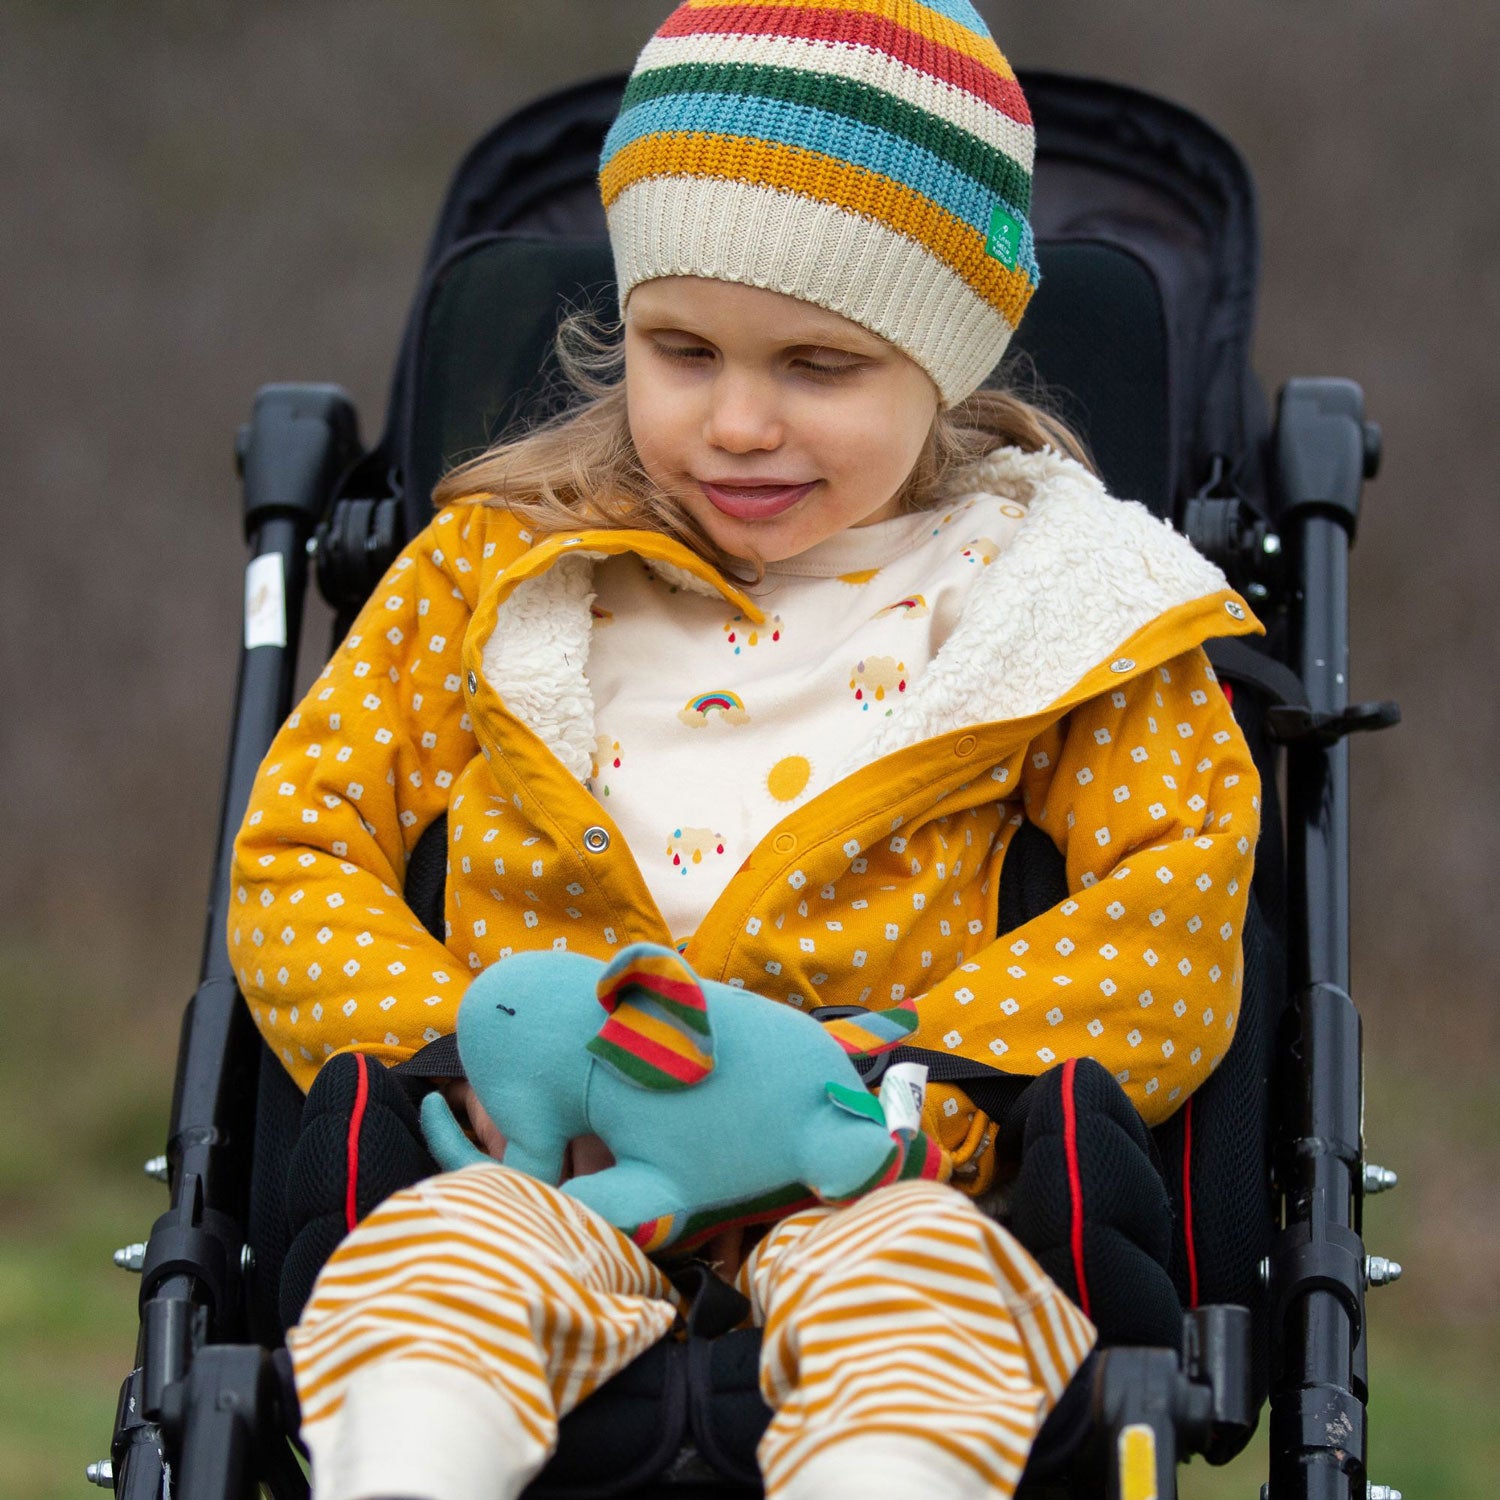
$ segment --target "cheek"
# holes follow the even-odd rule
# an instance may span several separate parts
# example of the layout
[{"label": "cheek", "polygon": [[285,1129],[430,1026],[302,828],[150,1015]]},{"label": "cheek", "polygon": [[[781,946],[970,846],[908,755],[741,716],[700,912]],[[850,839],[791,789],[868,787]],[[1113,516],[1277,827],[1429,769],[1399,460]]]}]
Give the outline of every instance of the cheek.
[{"label": "cheek", "polygon": [[895,489],[906,479],[919,458],[931,426],[931,417],[923,403],[908,401],[851,411],[846,422],[829,425],[830,442],[837,452],[837,461],[841,469],[869,483],[877,482]]},{"label": "cheek", "polygon": [[684,403],[669,400],[649,381],[631,381],[627,373],[627,418],[632,441],[642,464],[648,472],[669,465],[680,446]]}]

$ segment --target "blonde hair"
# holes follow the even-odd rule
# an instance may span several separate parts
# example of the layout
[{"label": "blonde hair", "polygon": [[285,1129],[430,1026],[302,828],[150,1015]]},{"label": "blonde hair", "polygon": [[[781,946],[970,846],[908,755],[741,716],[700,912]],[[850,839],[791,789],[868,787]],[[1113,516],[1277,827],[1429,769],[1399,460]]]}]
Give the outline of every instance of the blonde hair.
[{"label": "blonde hair", "polygon": [[[504,439],[449,471],[433,490],[433,502],[439,507],[466,497],[502,506],[544,535],[586,528],[655,530],[677,538],[717,567],[758,560],[729,558],[696,525],[677,502],[654,491],[636,452],[627,421],[623,344],[618,323],[606,324],[589,311],[576,311],[563,318],[556,340],[557,361],[571,398],[562,410],[518,438]],[[1033,453],[1050,446],[1095,470],[1085,445],[1060,416],[1047,408],[1033,373],[1029,400],[1013,388],[981,388],[959,403],[938,411],[924,447],[900,494],[903,512],[922,510],[938,504],[951,471],[1005,445]]]}]

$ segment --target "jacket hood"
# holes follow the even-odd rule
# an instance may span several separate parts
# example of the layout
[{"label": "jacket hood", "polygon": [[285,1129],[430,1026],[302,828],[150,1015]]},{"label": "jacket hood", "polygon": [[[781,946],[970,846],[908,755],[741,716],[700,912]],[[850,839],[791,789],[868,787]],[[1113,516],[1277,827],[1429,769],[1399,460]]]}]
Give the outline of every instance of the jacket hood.
[{"label": "jacket hood", "polygon": [[[1143,628],[1178,610],[1224,595],[1221,630],[1200,622],[1191,645],[1217,634],[1240,633],[1256,624],[1219,569],[1142,504],[1114,499],[1082,465],[1049,449],[1034,454],[1003,447],[956,472],[943,493],[952,500],[979,492],[1011,499],[1027,511],[1009,545],[976,580],[956,626],[931,664],[859,753],[862,765],[954,729],[1029,717],[1046,711]],[[594,707],[586,673],[591,625],[592,573],[598,559],[623,551],[637,551],[687,589],[722,596],[753,620],[763,618],[754,601],[682,545],[654,533],[594,531],[540,543],[501,572],[492,585],[492,609],[479,608],[472,627],[482,633],[482,671],[507,710],[531,730],[581,782],[589,775],[594,734]],[[1134,670],[1137,663],[1116,661],[1116,672]]]}]

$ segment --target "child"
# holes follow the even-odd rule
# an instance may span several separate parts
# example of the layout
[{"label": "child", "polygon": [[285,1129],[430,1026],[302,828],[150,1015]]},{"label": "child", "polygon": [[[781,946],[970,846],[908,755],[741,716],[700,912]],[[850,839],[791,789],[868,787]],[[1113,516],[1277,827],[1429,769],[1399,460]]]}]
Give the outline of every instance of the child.
[{"label": "child", "polygon": [[[469,462],[438,486],[439,516],[403,553],[267,757],[239,843],[230,948],[258,1026],[304,1088],[329,1056],[353,1050],[392,1064],[447,1031],[471,974],[516,949],[567,948],[606,958],[636,940],[677,944],[696,971],[795,1006],[917,1002],[917,1044],[1031,1076],[1071,1058],[1099,1058],[1150,1124],[1169,1116],[1218,1063],[1233,1036],[1259,796],[1253,764],[1200,646],[1257,627],[1221,574],[1146,510],[1107,497],[1066,432],[1012,395],[977,389],[1003,352],[1038,279],[1028,222],[1033,131],[1012,72],[967,0],[690,0],[668,16],[639,59],[600,170],[623,316],[623,375],[584,371],[591,397],[548,428]],[[556,1189],[498,1165],[435,1178],[395,1197],[362,1224],[330,1263],[291,1342],[319,1497],[517,1495],[555,1441],[556,1419],[670,1326],[676,1293],[636,1245]],[[971,1200],[995,1180],[994,1126],[957,1087],[935,1084],[925,1116],[952,1184],[908,1182],[773,1225],[737,1270],[765,1332],[762,1387],[776,1414],[759,1451],[769,1493],[780,1496],[1009,1495],[1036,1430],[1094,1339],[1090,1324]],[[1066,859],[1069,899],[1001,940],[993,937],[1005,845],[1025,818],[1047,831]],[[448,813],[447,944],[431,940],[397,893],[421,830]],[[573,1169],[599,1161],[598,1143],[580,1142]]]}]

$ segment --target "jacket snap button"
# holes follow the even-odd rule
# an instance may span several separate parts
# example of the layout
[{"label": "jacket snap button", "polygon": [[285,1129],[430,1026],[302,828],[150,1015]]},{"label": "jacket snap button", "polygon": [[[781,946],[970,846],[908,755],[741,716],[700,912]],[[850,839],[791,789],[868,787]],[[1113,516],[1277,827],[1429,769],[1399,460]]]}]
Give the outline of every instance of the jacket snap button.
[{"label": "jacket snap button", "polygon": [[477,676],[471,669],[467,675],[467,684],[469,692],[473,694],[477,692]]},{"label": "jacket snap button", "polygon": [[782,833],[775,838],[773,845],[774,849],[781,854],[788,854],[794,851],[797,845],[796,836],[790,833]]},{"label": "jacket snap button", "polygon": [[583,835],[583,841],[586,848],[593,853],[602,853],[609,847],[610,836],[607,830],[600,826],[596,825],[588,828]]},{"label": "jacket snap button", "polygon": [[1110,670],[1117,673],[1122,673],[1130,671],[1135,667],[1135,663],[1133,659],[1122,657],[1111,663]]},{"label": "jacket snap button", "polygon": [[966,757],[972,754],[977,746],[977,739],[974,735],[966,734],[955,743],[955,754],[960,757]]},{"label": "jacket snap button", "polygon": [[1231,600],[1226,602],[1225,607],[1228,614],[1233,618],[1237,620],[1244,620],[1246,612],[1242,606],[1236,601]]}]

